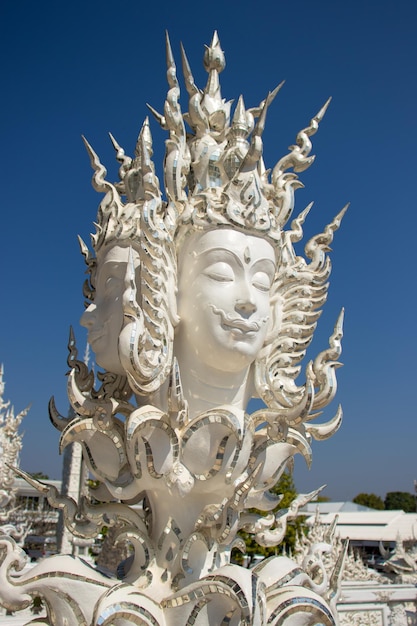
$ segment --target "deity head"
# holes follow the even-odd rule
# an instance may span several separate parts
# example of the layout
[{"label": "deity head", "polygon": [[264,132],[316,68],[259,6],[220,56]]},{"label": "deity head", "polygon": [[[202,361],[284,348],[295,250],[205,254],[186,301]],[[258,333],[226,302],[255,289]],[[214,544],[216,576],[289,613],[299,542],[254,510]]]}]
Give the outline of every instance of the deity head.
[{"label": "deity head", "polygon": [[[173,243],[169,226],[171,215],[168,210],[162,217],[162,204],[157,193],[159,186],[150,157],[152,153],[152,147],[148,121],[146,119],[139,135],[135,159],[122,158],[123,184],[119,188],[105,180],[106,171],[92,147],[85,142],[94,169],[93,186],[106,194],[99,206],[95,234],[91,236],[95,255],[91,254],[84,242],[80,240],[81,249],[87,263],[89,278],[84,284],[84,295],[91,301],[80,322],[89,330],[89,341],[95,353],[97,364],[110,372],[127,376],[134,391],[144,395],[158,389],[169,373],[172,365],[172,347],[173,329],[177,322],[175,295],[176,263]],[[122,194],[127,196],[128,202],[122,202]]]},{"label": "deity head", "polygon": [[132,266],[139,281],[139,256],[135,249],[126,245],[111,245],[104,247],[97,256],[94,280],[94,299],[87,307],[81,318],[80,322],[88,331],[88,341],[95,354],[96,363],[105,370],[121,375],[125,374],[124,370],[120,361],[119,350],[119,337],[124,323],[123,306],[123,295],[126,289],[126,278]]},{"label": "deity head", "polygon": [[[309,209],[301,213],[288,230],[283,230],[294,208],[294,191],[302,185],[296,176],[313,162],[310,139],[326,111],[327,103],[298,135],[289,153],[278,161],[270,176],[264,165],[262,137],[268,108],[280,88],[271,91],[258,107],[246,109],[241,96],[231,117],[231,103],[221,98],[219,74],[224,68],[224,57],[216,34],[204,62],[209,78],[205,89],[197,89],[183,50],[183,68],[190,109],[183,114],[179,102],[180,91],[172,52],[167,38],[168,90],[163,116],[150,109],[169,135],[164,163],[165,201],[152,163],[152,139],[147,118],[142,127],[132,160],[111,136],[119,164],[119,183],[107,182],[106,171],[92,148],[86,143],[94,171],[93,187],[106,195],[100,204],[93,243],[95,257],[81,244],[90,275],[83,292],[92,302],[82,318],[99,365],[118,374],[125,374],[134,393],[144,396],[158,392],[167,380],[179,381],[173,367],[191,368],[202,379],[209,371],[227,375],[252,370],[252,387],[268,406],[289,408],[305,400],[307,384],[299,388],[294,381],[300,370],[299,364],[313,336],[320,305],[325,302],[330,265],[326,252],[343,214],[305,246],[310,263],[296,254],[292,243],[302,239],[302,225]],[[319,380],[310,367],[308,388],[327,384],[327,374]]]},{"label": "deity head", "polygon": [[178,312],[180,320],[175,340],[175,353],[182,356],[181,361],[200,367],[202,376],[207,368],[221,372],[239,372],[251,365],[263,347],[270,319],[270,293],[276,270],[276,254],[272,244],[265,239],[228,228],[222,228],[192,234],[186,241],[179,255],[178,275]]}]

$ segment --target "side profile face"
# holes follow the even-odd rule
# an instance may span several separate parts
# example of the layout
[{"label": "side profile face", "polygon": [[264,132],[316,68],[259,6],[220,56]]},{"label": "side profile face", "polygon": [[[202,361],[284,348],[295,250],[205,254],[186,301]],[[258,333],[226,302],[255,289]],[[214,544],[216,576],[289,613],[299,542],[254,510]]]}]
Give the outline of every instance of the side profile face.
[{"label": "side profile face", "polygon": [[[120,362],[118,345],[119,337],[123,324],[123,296],[129,256],[129,247],[113,246],[99,256],[97,260],[97,268],[95,280],[95,291],[94,302],[87,307],[80,320],[81,325],[88,329],[88,340],[95,354],[97,364],[105,370],[121,375],[125,373]],[[136,251],[133,251],[133,255],[135,267],[139,264]]]},{"label": "side profile face", "polygon": [[255,359],[263,345],[267,330],[270,311],[270,291],[276,268],[275,254],[272,245],[264,239],[226,228],[192,235],[180,253],[179,268],[178,312],[180,318],[179,331],[176,339],[178,351],[183,355],[190,355],[194,368],[199,361],[202,366],[225,372],[238,372],[249,366]]}]

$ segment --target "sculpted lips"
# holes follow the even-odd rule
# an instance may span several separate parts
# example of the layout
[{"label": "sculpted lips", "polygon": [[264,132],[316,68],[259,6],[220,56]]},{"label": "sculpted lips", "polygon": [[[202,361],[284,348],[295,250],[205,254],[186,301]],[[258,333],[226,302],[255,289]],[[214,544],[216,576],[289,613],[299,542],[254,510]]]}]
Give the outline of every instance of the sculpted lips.
[{"label": "sculpted lips", "polygon": [[263,324],[267,322],[267,317],[256,320],[251,321],[245,319],[240,316],[233,316],[232,314],[228,314],[224,311],[215,307],[214,305],[210,305],[214,313],[220,316],[221,321],[222,325],[229,329],[233,331],[237,330],[244,334],[254,334],[258,332],[261,328]]},{"label": "sculpted lips", "polygon": [[101,331],[99,332],[90,332],[89,334],[89,338],[91,342],[93,342],[99,339],[103,336],[103,332]]},{"label": "sculpted lips", "polygon": [[103,333],[100,331],[101,332],[88,333],[88,340],[90,344],[94,347],[95,344],[103,337]]}]

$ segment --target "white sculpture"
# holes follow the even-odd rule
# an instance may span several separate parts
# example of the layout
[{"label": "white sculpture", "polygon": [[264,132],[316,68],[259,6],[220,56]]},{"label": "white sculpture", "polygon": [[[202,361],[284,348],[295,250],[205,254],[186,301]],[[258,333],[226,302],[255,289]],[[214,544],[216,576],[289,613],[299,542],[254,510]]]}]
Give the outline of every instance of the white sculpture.
[{"label": "white sculpture", "polygon": [[381,542],[380,547],[380,551],[383,557],[386,559],[384,569],[388,575],[392,576],[395,583],[417,585],[417,542],[416,538],[405,540],[398,536],[393,551],[391,552],[385,548]]},{"label": "white sculpture", "polygon": [[[338,515],[330,526],[322,523],[318,509],[317,509],[313,525],[309,527],[307,535],[301,534],[297,537],[293,555],[294,559],[306,570],[307,566],[316,570],[315,575],[320,576],[320,568],[316,567],[317,555],[319,555],[327,576],[331,576],[342,551],[347,550],[343,568],[342,582],[376,582],[382,584],[391,582],[388,578],[374,569],[366,566],[359,551],[348,547],[346,540],[342,540],[337,532]],[[313,554],[316,558],[311,558]]]},{"label": "white sculpture", "polygon": [[[221,98],[219,76],[226,63],[216,34],[203,59],[209,78],[203,91],[196,87],[184,50],[181,56],[190,109],[182,114],[175,63],[167,37],[168,92],[163,116],[150,109],[168,133],[164,166],[165,201],[152,163],[152,141],[148,119],[144,122],[132,160],[111,136],[120,166],[120,182],[108,183],[105,169],[89,144],[85,141],[94,171],[93,186],[105,195],[100,204],[93,244],[95,255],[80,241],[90,274],[83,291],[90,302],[82,318],[99,365],[106,370],[100,374],[101,388],[95,390],[93,375],[78,358],[72,334],[70,344],[68,394],[77,417],[69,421],[60,416],[51,401],[51,418],[62,432],[61,449],[73,441],[81,442],[91,474],[101,482],[97,504],[84,496],[78,504],[28,477],[29,481],[47,494],[51,504],[63,509],[67,525],[77,537],[94,537],[104,524],[120,526],[119,540],[128,540],[134,548],[132,558],[121,567],[122,584],[67,556],[47,559],[15,583],[8,571],[20,558],[10,539],[0,540],[6,554],[0,572],[0,596],[6,607],[23,609],[34,592],[44,597],[48,615],[45,625],[170,624],[335,624],[339,576],[334,574],[329,585],[318,585],[296,563],[285,557],[273,557],[251,570],[229,563],[233,547],[245,548],[236,533],[242,527],[263,545],[276,546],[285,535],[285,521],[308,498],[299,498],[290,511],[262,516],[249,510],[273,511],[279,500],[269,492],[298,451],[311,463],[310,440],[328,438],[340,427],[341,410],[326,424],[309,423],[336,395],[335,371],[341,351],[342,315],[337,321],[329,346],[307,365],[304,385],[295,383],[327,294],[330,261],[326,254],[345,209],[304,247],[306,258],[296,255],[293,244],[302,239],[302,228],[309,206],[284,230],[294,206],[294,192],[301,184],[296,176],[313,162],[310,138],[316,131],[328,104],[309,123],[269,175],[262,160],[262,138],[267,110],[279,87],[257,107],[246,110],[241,97],[230,120],[231,103]],[[266,406],[250,415],[245,412],[249,398],[261,397]],[[343,554],[335,568],[339,575]],[[142,501],[144,509],[131,508]]]},{"label": "white sculpture", "polygon": [[16,507],[16,496],[15,477],[12,466],[18,466],[23,436],[19,431],[20,424],[30,408],[28,407],[16,415],[13,407],[9,401],[4,401],[5,384],[3,379],[4,371],[3,365],[0,365],[0,532],[10,535],[21,544],[24,538],[31,528]]}]

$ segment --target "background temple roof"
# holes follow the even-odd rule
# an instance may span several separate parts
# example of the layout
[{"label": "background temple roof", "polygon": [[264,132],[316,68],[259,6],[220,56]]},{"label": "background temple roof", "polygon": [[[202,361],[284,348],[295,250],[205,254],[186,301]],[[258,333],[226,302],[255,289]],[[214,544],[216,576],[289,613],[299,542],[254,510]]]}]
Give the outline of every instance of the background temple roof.
[{"label": "background temple roof", "polygon": [[[339,511],[320,515],[320,521],[324,524],[331,524],[337,514],[338,517],[336,532],[342,539],[348,538],[352,541],[373,541],[394,542],[398,539],[405,540],[417,540],[417,514],[400,511],[347,512]],[[312,516],[306,520],[308,525],[313,525],[316,516]]]}]

